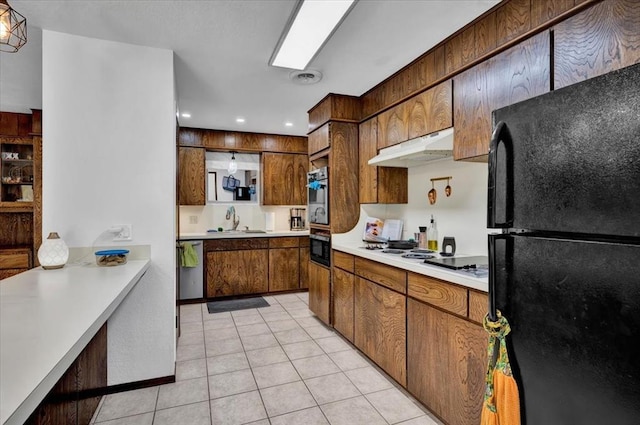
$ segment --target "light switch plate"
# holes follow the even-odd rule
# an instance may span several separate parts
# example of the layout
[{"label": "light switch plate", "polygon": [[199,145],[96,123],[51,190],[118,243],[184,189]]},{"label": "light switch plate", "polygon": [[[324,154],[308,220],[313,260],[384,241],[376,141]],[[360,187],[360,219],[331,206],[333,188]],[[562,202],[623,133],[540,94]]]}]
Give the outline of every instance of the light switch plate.
[{"label": "light switch plate", "polygon": [[131,241],[132,239],[132,225],[130,224],[126,224],[122,225],[115,225],[112,227],[116,228],[118,227],[122,229],[120,232],[115,234],[113,240],[114,241]]}]

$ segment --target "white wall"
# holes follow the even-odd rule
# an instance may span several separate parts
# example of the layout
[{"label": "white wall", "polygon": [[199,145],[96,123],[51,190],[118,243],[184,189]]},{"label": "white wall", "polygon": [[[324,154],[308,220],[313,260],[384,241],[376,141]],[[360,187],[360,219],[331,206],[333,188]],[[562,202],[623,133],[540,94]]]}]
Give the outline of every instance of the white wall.
[{"label": "white wall", "polygon": [[[447,159],[426,163],[422,166],[409,168],[408,185],[409,195],[408,204],[378,205],[362,205],[363,213],[380,218],[398,218],[404,221],[403,239],[412,239],[419,226],[428,226],[431,214],[433,214],[438,228],[439,249],[444,236],[455,236],[457,253],[487,255],[487,236],[486,217],[488,168],[486,163],[476,163],[456,161]],[[430,178],[452,176],[450,183],[453,192],[449,198],[443,193],[447,181],[434,182],[437,193],[437,202],[433,205],[428,204],[427,193],[432,187]]]},{"label": "white wall", "polygon": [[133,224],[133,239],[130,245],[150,245],[152,263],[149,270],[108,322],[108,385],[173,375],[175,358],[175,174],[176,166],[175,137],[176,113],[172,51],[87,38],[44,30],[43,39],[43,235],[56,230],[70,247],[92,246],[97,237],[110,226],[116,224]]}]

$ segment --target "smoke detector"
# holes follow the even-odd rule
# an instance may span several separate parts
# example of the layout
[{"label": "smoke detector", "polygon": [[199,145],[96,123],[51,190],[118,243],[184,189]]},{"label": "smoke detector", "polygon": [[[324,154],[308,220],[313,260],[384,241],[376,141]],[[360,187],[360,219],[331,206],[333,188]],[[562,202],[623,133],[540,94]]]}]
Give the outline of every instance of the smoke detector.
[{"label": "smoke detector", "polygon": [[322,73],[318,71],[314,70],[296,70],[289,73],[289,78],[295,83],[301,85],[309,85],[314,84],[318,82],[322,79]]}]

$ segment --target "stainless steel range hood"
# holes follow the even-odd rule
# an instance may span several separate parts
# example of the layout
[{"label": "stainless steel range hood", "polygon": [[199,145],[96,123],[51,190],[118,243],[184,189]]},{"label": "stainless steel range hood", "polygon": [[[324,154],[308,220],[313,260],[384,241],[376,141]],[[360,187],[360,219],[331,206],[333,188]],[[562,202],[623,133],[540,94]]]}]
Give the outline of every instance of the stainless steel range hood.
[{"label": "stainless steel range hood", "polygon": [[429,161],[445,158],[453,155],[453,139],[454,127],[436,132],[389,147],[380,150],[378,155],[368,161],[369,165],[389,167],[398,167],[407,168],[422,165]]}]

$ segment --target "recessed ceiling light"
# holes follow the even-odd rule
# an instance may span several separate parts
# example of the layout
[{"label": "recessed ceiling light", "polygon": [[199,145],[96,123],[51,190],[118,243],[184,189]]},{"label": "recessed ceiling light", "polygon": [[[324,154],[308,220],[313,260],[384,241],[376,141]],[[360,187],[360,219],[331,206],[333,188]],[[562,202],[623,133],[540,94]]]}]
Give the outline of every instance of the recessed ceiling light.
[{"label": "recessed ceiling light", "polygon": [[236,117],[236,122],[239,123],[243,123],[245,122],[245,118],[239,117],[237,119]]},{"label": "recessed ceiling light", "polygon": [[355,3],[355,0],[320,1],[316,0],[300,0],[296,6],[290,18],[271,58],[269,64],[273,66],[302,70],[305,68],[327,41]]},{"label": "recessed ceiling light", "polygon": [[187,112],[183,113],[180,115],[184,118],[191,118],[191,114],[189,113],[185,113]]},{"label": "recessed ceiling light", "polygon": [[293,125],[293,123],[291,122],[285,122],[285,123],[284,125],[288,127],[292,127]]}]

